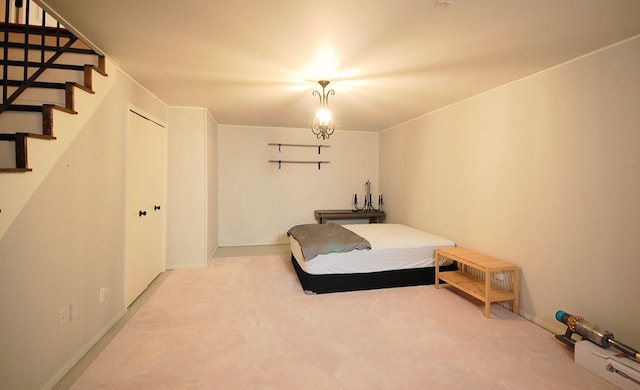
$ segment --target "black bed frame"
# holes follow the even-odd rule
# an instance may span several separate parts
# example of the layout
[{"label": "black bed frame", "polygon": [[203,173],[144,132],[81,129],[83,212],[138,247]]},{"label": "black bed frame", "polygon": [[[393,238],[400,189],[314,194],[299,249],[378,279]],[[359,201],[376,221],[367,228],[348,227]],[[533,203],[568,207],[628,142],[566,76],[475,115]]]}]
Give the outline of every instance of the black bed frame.
[{"label": "black bed frame", "polygon": [[[317,294],[386,288],[425,285],[430,285],[435,283],[435,267],[428,267],[363,273],[331,274],[316,275],[307,273],[301,268],[293,254],[291,254],[291,261],[305,293]],[[440,271],[446,271],[457,270],[457,265],[454,263],[447,266],[440,266]]]}]

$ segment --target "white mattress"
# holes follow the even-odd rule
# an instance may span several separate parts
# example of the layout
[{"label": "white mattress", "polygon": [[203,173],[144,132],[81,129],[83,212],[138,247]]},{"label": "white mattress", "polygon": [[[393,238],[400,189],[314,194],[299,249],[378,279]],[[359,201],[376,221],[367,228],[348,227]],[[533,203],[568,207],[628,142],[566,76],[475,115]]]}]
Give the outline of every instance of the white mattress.
[{"label": "white mattress", "polygon": [[[452,247],[456,244],[448,239],[400,224],[352,224],[342,226],[367,239],[371,245],[371,250],[355,250],[343,253],[335,253],[319,255],[308,261],[304,260],[300,246],[294,238],[290,236],[291,251],[301,268],[309,274],[320,275],[325,274],[362,273],[434,266],[434,253],[436,248],[443,247]],[[446,265],[451,262],[439,264]]]}]

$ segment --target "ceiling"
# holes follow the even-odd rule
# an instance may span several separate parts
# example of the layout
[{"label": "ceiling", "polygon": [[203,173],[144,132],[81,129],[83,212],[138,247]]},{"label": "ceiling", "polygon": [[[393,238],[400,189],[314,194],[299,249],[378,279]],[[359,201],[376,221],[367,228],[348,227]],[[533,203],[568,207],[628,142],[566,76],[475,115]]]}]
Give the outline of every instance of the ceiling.
[{"label": "ceiling", "polygon": [[640,33],[640,0],[279,0],[189,0],[185,1],[153,0],[41,0],[41,5],[62,17],[64,22],[113,60],[118,66],[168,105],[207,107],[219,124],[304,128],[310,126],[319,99],[311,94],[320,79],[330,80],[335,93],[329,100],[337,129],[379,131],[498,86],[540,71]]}]

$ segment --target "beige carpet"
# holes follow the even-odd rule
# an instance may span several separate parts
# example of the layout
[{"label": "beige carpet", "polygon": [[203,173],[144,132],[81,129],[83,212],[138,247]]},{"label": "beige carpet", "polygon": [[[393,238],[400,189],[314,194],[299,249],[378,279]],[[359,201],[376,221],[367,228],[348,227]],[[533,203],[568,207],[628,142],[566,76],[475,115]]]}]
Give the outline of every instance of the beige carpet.
[{"label": "beige carpet", "polygon": [[170,275],[74,384],[73,389],[605,389],[616,388],[574,363],[571,350],[555,340],[552,334],[496,305],[492,308],[492,319],[484,319],[482,305],[448,290],[425,286],[318,295],[304,295],[287,256],[265,256],[213,259],[207,269],[174,270]]}]

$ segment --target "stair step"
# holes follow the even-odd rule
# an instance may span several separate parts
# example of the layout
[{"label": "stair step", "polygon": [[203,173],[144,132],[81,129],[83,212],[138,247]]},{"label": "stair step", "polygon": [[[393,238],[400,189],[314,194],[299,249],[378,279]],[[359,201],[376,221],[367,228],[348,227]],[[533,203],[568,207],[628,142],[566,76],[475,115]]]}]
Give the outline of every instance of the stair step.
[{"label": "stair step", "polygon": [[44,110],[43,109],[42,105],[29,105],[17,104],[13,104],[6,108],[7,111],[32,112],[41,112]]},{"label": "stair step", "polygon": [[[10,48],[20,49],[24,49],[25,47],[29,50],[40,50],[44,49],[46,51],[56,51],[61,47],[44,45],[33,44],[29,44],[25,45],[24,43],[12,42],[6,42],[6,46]],[[94,51],[90,49],[71,47],[65,50],[66,53],[84,54],[91,55],[97,55]]]},{"label": "stair step", "polygon": [[[43,105],[32,105],[14,104],[7,107],[7,111],[33,112],[43,112]],[[77,114],[77,112],[71,109],[58,105],[50,105],[54,109],[65,112],[71,114]]]},{"label": "stair step", "polygon": [[[65,83],[61,82],[34,82],[29,86],[35,88],[60,89],[65,89]],[[21,80],[7,80],[7,85],[13,87],[17,87],[21,86],[25,82]]]},{"label": "stair step", "polygon": [[71,114],[77,114],[77,111],[74,110],[63,106],[57,105],[53,105],[55,104],[49,105],[45,104],[44,107],[49,106],[50,106],[54,109]]},{"label": "stair step", "polygon": [[84,91],[90,94],[95,94],[95,92],[90,88],[78,83],[72,82],[68,82],[67,85],[71,85]]},{"label": "stair step", "polygon": [[[83,71],[84,65],[61,64],[57,63],[53,63],[49,65],[48,64],[48,68],[57,69],[70,70],[79,71]],[[24,67],[25,63],[24,61],[9,60],[6,65],[20,67]],[[33,68],[39,68],[43,65],[39,62],[27,62],[26,65]]]},{"label": "stair step", "polygon": [[[63,82],[33,82],[28,88],[35,88],[58,89],[65,89],[67,84],[70,84],[89,93],[93,94],[95,92],[87,87],[78,83],[70,82],[65,83]],[[7,80],[7,85],[13,87],[20,87],[24,82],[20,80]]]},{"label": "stair step", "polygon": [[30,172],[33,170],[30,168],[0,168],[0,173],[21,173]]},{"label": "stair step", "polygon": [[0,133],[0,141],[9,141],[15,143],[15,168],[4,168],[0,169],[0,172],[14,173],[21,172],[27,172],[31,171],[28,165],[27,138],[34,138],[48,140],[54,140],[57,138],[50,135],[46,135],[22,132],[12,134],[4,133]]},{"label": "stair step", "polygon": [[90,65],[85,65],[85,67],[88,67],[94,70],[103,76],[107,77],[108,75],[104,69],[103,70],[104,64],[102,64],[100,68],[100,66]]},{"label": "stair step", "polygon": [[19,132],[17,133],[0,133],[0,141],[5,141],[14,142],[18,139],[22,137],[23,138],[31,138],[47,140],[56,140],[55,136],[23,132]]},{"label": "stair step", "polygon": [[57,138],[54,136],[44,135],[40,134],[23,132],[20,132],[16,133],[0,133],[0,141],[15,141],[16,139],[17,138],[21,136],[31,138],[35,138],[49,140],[54,140]]},{"label": "stair step", "polygon": [[71,37],[72,33],[64,28],[51,27],[47,26],[44,27],[36,25],[29,25],[10,23],[6,23],[2,22],[4,23],[0,23],[0,27],[4,32],[5,28],[8,32],[15,33],[27,33],[37,35],[55,36],[66,37]]}]

